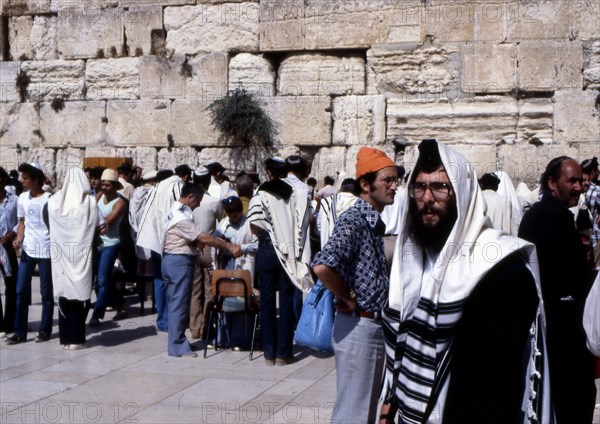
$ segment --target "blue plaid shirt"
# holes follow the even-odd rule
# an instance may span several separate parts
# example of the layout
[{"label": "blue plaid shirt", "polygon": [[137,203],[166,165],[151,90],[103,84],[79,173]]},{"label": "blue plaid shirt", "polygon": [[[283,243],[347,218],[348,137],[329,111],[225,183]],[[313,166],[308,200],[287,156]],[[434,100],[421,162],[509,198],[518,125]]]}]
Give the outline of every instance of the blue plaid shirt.
[{"label": "blue plaid shirt", "polygon": [[382,237],[385,226],[381,220],[378,212],[367,202],[359,198],[353,206],[343,213],[336,223],[331,237],[321,251],[315,256],[312,265],[324,265],[340,274],[348,286],[355,291],[359,310],[371,312],[377,312],[382,309],[388,297],[389,281]]}]

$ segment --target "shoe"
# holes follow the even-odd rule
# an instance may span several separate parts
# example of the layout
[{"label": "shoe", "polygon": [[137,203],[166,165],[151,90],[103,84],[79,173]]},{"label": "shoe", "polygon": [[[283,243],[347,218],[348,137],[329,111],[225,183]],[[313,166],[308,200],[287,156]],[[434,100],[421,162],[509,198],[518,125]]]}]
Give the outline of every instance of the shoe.
[{"label": "shoe", "polygon": [[196,352],[190,351],[185,353],[181,355],[180,356],[180,357],[191,358],[196,358],[198,356]]},{"label": "shoe", "polygon": [[98,318],[93,317],[89,320],[88,325],[91,327],[96,327],[100,325],[100,322]]},{"label": "shoe", "polygon": [[40,343],[45,342],[49,340],[50,340],[50,336],[45,335],[40,333],[40,334],[37,335],[34,340],[36,343]]},{"label": "shoe", "polygon": [[107,312],[112,312],[116,310],[112,307],[111,306],[107,306],[106,309]]},{"label": "shoe", "polygon": [[168,328],[166,328],[156,327],[158,332],[168,332]]},{"label": "shoe", "polygon": [[276,360],[272,359],[265,358],[265,365],[268,366],[275,366],[275,361]]},{"label": "shoe", "polygon": [[285,358],[276,358],[275,361],[275,365],[278,366],[282,366],[291,364],[295,362],[295,359],[292,355],[291,357]]},{"label": "shoe", "polygon": [[0,337],[1,339],[5,339],[7,335],[6,332],[0,332]]},{"label": "shoe", "polygon": [[129,314],[127,311],[119,311],[121,312],[117,312],[113,317],[113,320],[116,321],[122,320],[126,318]]},{"label": "shoe", "polygon": [[26,339],[25,337],[21,337],[14,334],[11,336],[6,338],[5,340],[6,344],[11,345],[22,343],[26,341]]},{"label": "shoe", "polygon": [[72,351],[77,350],[85,349],[90,347],[90,345],[89,343],[86,343],[82,344],[75,344],[65,345],[64,349]]}]

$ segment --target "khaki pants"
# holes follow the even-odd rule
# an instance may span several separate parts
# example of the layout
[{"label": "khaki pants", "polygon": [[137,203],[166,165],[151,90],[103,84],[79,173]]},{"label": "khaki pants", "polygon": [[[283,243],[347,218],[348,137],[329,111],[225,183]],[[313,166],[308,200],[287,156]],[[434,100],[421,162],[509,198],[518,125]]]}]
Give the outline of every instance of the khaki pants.
[{"label": "khaki pants", "polygon": [[596,244],[596,245],[593,252],[594,256],[594,258],[595,266],[598,267],[600,266],[600,242],[599,240]]},{"label": "khaki pants", "polygon": [[207,306],[212,299],[212,259],[210,247],[205,247],[200,254],[196,263],[191,299],[190,312],[189,327],[192,339],[202,339],[204,336],[204,330]]}]

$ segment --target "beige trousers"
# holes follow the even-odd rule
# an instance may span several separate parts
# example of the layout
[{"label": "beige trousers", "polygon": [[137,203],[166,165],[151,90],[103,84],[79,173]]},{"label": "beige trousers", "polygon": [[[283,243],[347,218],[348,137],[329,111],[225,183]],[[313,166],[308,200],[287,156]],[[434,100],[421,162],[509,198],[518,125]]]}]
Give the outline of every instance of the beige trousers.
[{"label": "beige trousers", "polygon": [[196,263],[191,299],[189,327],[192,339],[202,339],[204,336],[204,330],[207,307],[212,298],[212,284],[211,280],[212,274],[212,264],[211,247],[205,247],[200,254]]}]

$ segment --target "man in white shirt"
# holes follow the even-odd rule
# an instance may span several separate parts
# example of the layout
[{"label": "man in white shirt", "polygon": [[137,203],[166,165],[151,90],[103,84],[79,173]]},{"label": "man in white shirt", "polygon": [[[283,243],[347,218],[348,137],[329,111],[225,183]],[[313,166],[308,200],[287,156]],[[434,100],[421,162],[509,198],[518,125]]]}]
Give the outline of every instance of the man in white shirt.
[{"label": "man in white shirt", "polygon": [[486,173],[479,180],[479,184],[483,192],[487,205],[486,215],[491,219],[493,227],[498,230],[503,231],[509,235],[511,231],[512,209],[510,201],[497,193],[498,188],[501,180],[494,174]]}]

